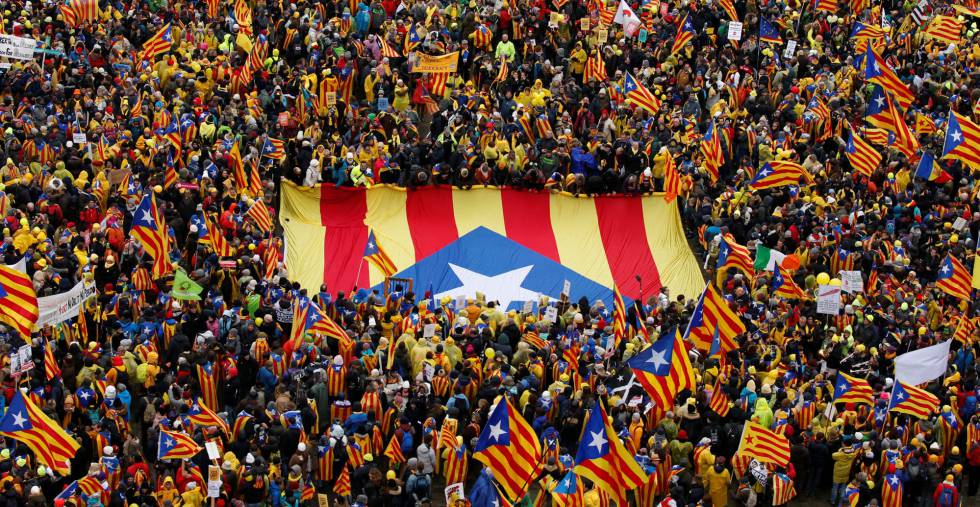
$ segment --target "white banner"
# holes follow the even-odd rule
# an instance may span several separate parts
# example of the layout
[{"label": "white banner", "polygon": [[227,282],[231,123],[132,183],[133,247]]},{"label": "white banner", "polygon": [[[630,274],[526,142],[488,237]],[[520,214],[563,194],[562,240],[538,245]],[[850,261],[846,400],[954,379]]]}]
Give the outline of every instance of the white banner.
[{"label": "white banner", "polygon": [[6,35],[0,35],[0,57],[4,57],[21,60],[32,60],[36,43],[35,39]]},{"label": "white banner", "polygon": [[894,363],[895,376],[897,380],[913,385],[917,385],[928,382],[945,375],[948,366],[950,346],[952,339],[944,342],[903,354],[895,358]]},{"label": "white banner", "polygon": [[84,282],[80,282],[68,292],[52,296],[38,298],[39,316],[37,323],[38,328],[48,325],[55,325],[77,316],[84,302],[90,297],[96,294],[95,283],[86,286]]}]

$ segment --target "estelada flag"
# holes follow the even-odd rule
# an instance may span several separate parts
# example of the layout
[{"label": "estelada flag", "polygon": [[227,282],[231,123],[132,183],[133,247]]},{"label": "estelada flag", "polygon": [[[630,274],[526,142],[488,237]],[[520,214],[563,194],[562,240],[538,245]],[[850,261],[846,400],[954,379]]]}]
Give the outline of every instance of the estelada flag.
[{"label": "estelada flag", "polygon": [[785,466],[790,461],[790,447],[788,439],[784,436],[768,429],[755,422],[747,422],[743,428],[742,435],[738,450],[738,455],[753,457],[759,462],[774,463]]},{"label": "estelada flag", "polygon": [[281,220],[286,236],[286,264],[297,281],[309,290],[317,290],[324,283],[331,287],[371,287],[383,283],[385,276],[378,268],[362,260],[371,231],[383,239],[387,255],[407,278],[435,280],[433,291],[437,298],[465,286],[465,293],[472,294],[482,286],[507,288],[498,297],[502,307],[537,298],[539,294],[561,294],[564,280],[570,280],[575,295],[611,301],[613,285],[617,286],[628,304],[643,294],[657,293],[662,286],[670,286],[672,298],[679,293],[695,298],[705,286],[700,268],[685,239],[675,200],[669,204],[659,195],[639,197],[627,196],[574,197],[570,195],[526,192],[519,189],[426,187],[408,191],[380,185],[369,188],[339,188],[329,185],[302,188],[285,181],[282,192]]}]

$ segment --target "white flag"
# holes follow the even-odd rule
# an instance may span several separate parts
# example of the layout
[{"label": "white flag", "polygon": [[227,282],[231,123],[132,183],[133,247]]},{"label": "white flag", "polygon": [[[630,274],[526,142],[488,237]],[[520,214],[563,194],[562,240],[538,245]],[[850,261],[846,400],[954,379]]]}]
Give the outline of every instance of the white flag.
[{"label": "white flag", "polygon": [[628,5],[625,0],[620,0],[614,19],[614,22],[623,26],[625,32],[629,37],[636,33],[641,24],[641,20],[636,14]]},{"label": "white flag", "polygon": [[950,344],[952,340],[900,355],[894,359],[896,380],[907,384],[916,385],[931,381],[945,375],[947,369]]}]

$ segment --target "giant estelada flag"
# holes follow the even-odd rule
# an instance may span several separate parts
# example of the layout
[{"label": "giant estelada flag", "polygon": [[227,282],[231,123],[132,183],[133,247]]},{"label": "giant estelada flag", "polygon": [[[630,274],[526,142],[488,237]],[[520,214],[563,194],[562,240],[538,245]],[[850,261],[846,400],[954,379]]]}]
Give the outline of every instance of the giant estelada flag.
[{"label": "giant estelada flag", "polygon": [[578,197],[567,194],[492,188],[455,189],[448,187],[427,187],[410,191],[386,186],[366,188],[338,188],[333,186],[299,187],[287,182],[282,186],[281,216],[286,238],[286,264],[291,277],[309,290],[318,291],[322,282],[332,292],[360,287],[380,287],[385,275],[363,256],[370,233],[394,264],[398,277],[415,279],[415,292],[420,295],[431,288],[437,297],[463,295],[472,297],[477,291],[513,310],[542,295],[558,298],[567,279],[574,299],[582,296],[611,302],[614,284],[629,299],[643,298],[656,294],[662,286],[670,287],[672,299],[680,294],[695,298],[705,285],[699,267],[685,239],[676,202],[666,203],[662,195]]}]

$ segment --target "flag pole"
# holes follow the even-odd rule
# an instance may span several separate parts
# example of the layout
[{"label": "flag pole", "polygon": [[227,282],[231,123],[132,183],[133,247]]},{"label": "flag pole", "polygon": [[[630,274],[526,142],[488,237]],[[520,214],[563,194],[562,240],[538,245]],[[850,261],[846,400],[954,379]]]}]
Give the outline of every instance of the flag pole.
[{"label": "flag pole", "polygon": [[354,285],[356,290],[358,283],[359,285],[359,279],[360,275],[364,262],[364,258],[363,255],[359,263]]}]

